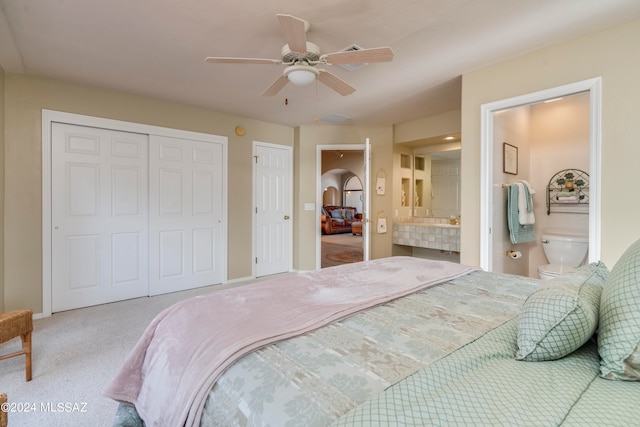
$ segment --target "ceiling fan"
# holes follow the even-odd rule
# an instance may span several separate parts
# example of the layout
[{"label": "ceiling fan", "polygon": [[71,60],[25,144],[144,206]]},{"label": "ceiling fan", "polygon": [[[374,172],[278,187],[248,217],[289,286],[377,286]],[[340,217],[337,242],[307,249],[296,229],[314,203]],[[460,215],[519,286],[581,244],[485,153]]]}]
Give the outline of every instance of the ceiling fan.
[{"label": "ceiling fan", "polygon": [[276,80],[263,92],[262,96],[274,96],[289,82],[298,85],[305,85],[317,80],[344,96],[352,94],[356,89],[334,74],[321,68],[316,68],[317,64],[332,65],[379,62],[390,62],[393,58],[394,54],[391,48],[385,47],[321,54],[318,46],[306,40],[306,33],[310,27],[308,22],[291,15],[278,14],[277,16],[286,42],[281,51],[281,59],[244,58],[226,57],[207,57],[204,61],[212,63],[279,64],[286,65],[283,75]]}]

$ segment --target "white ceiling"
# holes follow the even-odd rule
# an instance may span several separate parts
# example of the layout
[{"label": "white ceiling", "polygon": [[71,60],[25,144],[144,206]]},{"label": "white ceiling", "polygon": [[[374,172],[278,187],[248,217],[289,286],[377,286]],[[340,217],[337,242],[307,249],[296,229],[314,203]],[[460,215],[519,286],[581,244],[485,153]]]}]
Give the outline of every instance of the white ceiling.
[{"label": "white ceiling", "polygon": [[[460,108],[461,74],[559,42],[640,17],[640,0],[268,0],[0,0],[0,66],[8,73],[24,73],[128,92],[290,126],[313,124],[315,118],[335,114],[349,117],[352,124],[394,124]],[[204,63],[205,56],[231,56],[280,59],[283,37],[276,17],[277,13],[290,14],[308,21],[312,25],[306,36],[326,53],[338,51],[354,43],[363,48],[390,46],[396,54],[392,63],[373,63],[352,72],[333,65],[330,70],[358,89],[346,98],[320,84],[301,87],[290,84],[275,97],[259,96],[283,71],[284,65],[237,65]]]}]

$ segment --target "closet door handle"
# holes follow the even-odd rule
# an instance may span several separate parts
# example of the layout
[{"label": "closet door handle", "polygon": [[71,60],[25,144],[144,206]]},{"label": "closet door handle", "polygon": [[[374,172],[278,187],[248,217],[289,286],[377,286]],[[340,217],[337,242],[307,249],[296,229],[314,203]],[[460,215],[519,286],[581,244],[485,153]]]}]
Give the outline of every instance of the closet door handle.
[{"label": "closet door handle", "polygon": [[290,216],[288,215],[284,215],[284,220],[289,220],[290,218]]}]

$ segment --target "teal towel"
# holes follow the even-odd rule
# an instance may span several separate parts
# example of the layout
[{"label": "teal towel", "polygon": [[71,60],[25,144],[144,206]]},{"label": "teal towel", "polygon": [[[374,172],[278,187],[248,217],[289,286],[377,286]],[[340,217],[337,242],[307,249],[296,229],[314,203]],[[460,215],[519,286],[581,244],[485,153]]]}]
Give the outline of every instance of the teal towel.
[{"label": "teal towel", "polygon": [[518,185],[513,184],[508,187],[507,208],[507,213],[508,225],[511,241],[514,244],[522,243],[536,240],[535,232],[533,224],[520,225],[518,214],[518,200],[519,192]]}]

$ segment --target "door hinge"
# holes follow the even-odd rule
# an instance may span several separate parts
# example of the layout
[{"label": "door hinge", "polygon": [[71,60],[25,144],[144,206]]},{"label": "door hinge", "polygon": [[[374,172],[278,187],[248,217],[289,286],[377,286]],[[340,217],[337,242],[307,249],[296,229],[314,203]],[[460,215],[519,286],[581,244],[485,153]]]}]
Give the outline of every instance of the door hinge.
[{"label": "door hinge", "polygon": [[258,262],[258,257],[256,257],[255,260],[255,264],[259,263]]},{"label": "door hinge", "polygon": [[253,156],[255,160],[255,163],[258,164],[258,160],[259,156],[255,155]]}]

